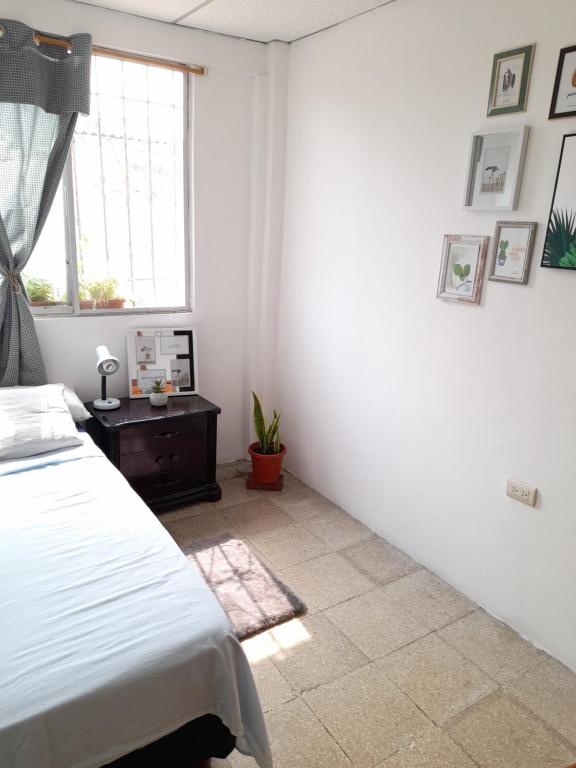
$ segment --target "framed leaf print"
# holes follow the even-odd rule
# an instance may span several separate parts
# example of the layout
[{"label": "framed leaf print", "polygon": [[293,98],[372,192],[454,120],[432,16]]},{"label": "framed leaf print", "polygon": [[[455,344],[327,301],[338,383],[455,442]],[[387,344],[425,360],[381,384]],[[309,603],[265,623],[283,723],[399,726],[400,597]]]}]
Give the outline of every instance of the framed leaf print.
[{"label": "framed leaf print", "polygon": [[446,300],[479,304],[481,299],[483,278],[488,248],[489,238],[484,236],[445,235],[444,242],[441,267],[438,286],[437,297]]}]

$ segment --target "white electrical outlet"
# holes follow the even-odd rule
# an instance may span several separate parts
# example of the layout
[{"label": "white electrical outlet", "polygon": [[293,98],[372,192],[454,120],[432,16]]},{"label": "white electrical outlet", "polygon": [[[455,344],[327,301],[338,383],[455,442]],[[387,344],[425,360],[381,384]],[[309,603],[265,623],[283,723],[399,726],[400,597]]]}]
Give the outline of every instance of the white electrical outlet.
[{"label": "white electrical outlet", "polygon": [[522,481],[509,478],[507,478],[506,487],[506,492],[508,496],[529,506],[534,507],[536,501],[537,489]]}]

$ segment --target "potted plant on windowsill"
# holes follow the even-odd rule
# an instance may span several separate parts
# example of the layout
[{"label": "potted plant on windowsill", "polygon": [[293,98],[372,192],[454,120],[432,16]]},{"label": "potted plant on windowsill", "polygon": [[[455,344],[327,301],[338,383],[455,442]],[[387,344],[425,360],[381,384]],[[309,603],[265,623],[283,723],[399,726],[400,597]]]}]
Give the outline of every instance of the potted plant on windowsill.
[{"label": "potted plant on windowsill", "polygon": [[55,300],[54,293],[54,286],[47,280],[33,277],[26,279],[25,285],[30,304],[34,307],[50,306],[62,303]]},{"label": "potted plant on windowsill", "polygon": [[150,402],[151,406],[159,407],[166,406],[168,401],[168,395],[165,391],[165,386],[163,381],[159,379],[155,379],[152,386],[152,391],[150,395]]},{"label": "potted plant on windowsill", "polygon": [[252,477],[255,482],[266,485],[276,483],[280,479],[282,463],[286,450],[285,446],[281,443],[279,431],[280,414],[274,411],[272,421],[267,426],[263,413],[260,401],[257,395],[253,391],[253,424],[258,440],[250,445],[248,450],[252,461]]},{"label": "potted plant on windowsill", "polygon": [[94,302],[89,296],[88,285],[84,279],[80,279],[79,284],[79,306],[80,310],[92,310],[94,307]]},{"label": "potted plant on windowsill", "polygon": [[92,282],[87,285],[87,292],[93,304],[93,309],[120,309],[124,308],[126,300],[118,295],[118,282],[115,278],[110,277],[97,280]]}]

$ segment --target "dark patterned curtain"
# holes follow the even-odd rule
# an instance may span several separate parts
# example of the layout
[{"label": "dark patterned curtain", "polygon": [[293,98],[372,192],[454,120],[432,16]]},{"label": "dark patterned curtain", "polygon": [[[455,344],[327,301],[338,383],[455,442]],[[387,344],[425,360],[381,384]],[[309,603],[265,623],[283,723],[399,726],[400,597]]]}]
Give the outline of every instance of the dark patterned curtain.
[{"label": "dark patterned curtain", "polygon": [[62,175],[79,111],[86,114],[89,110],[91,45],[90,35],[80,34],[71,36],[71,51],[52,44],[35,44],[34,37],[35,31],[20,22],[0,19],[0,279],[0,386],[33,385],[46,383],[46,375],[31,311],[21,275],[32,253],[46,220]]}]

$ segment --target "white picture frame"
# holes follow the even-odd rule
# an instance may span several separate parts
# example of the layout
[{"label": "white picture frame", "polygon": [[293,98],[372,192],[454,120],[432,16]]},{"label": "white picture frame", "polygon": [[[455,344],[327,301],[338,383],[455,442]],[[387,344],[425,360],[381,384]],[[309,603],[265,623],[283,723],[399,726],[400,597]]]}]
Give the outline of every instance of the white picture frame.
[{"label": "white picture frame", "polygon": [[465,191],[464,208],[471,211],[509,211],[517,209],[530,127],[524,126],[478,131],[472,134]]},{"label": "white picture frame", "polygon": [[445,235],[437,293],[437,298],[450,301],[473,304],[480,304],[482,292],[484,274],[489,242],[489,237],[472,235]]},{"label": "white picture frame", "polygon": [[127,350],[129,397],[133,399],[149,398],[152,388],[152,383],[156,380],[161,380],[165,391],[170,396],[182,396],[199,394],[197,346],[196,329],[192,327],[172,327],[168,328],[136,328],[127,330]]}]

